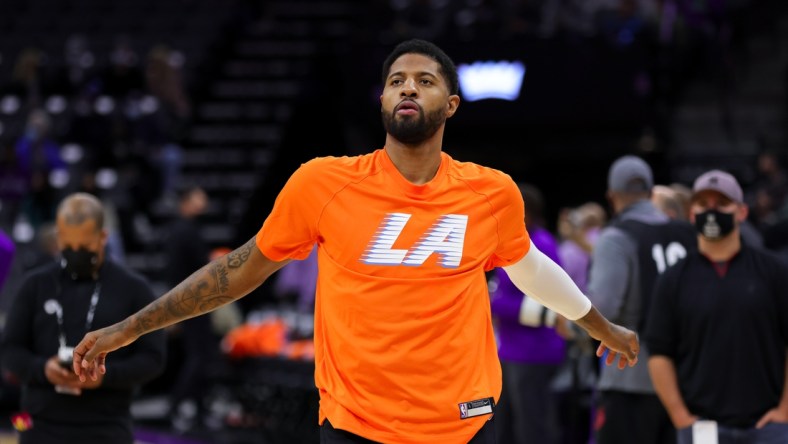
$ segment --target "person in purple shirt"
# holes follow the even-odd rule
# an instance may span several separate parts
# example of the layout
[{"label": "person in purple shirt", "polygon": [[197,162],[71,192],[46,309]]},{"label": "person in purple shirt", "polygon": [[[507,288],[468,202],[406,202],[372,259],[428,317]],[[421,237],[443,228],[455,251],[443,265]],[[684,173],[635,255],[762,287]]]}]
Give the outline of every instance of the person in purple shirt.
[{"label": "person in purple shirt", "polygon": [[565,216],[559,219],[559,233],[563,239],[558,248],[558,256],[562,267],[583,293],[587,290],[588,282],[588,273],[591,257],[591,251],[601,229],[606,223],[607,216],[603,207],[595,202],[589,202],[567,212]]},{"label": "person in purple shirt", "polygon": [[9,236],[0,228],[0,288],[1,290],[9,273],[15,250],[15,245]]},{"label": "person in purple shirt", "polygon": [[[557,441],[558,431],[554,397],[550,390],[550,382],[557,372],[565,357],[565,340],[556,332],[556,322],[567,322],[517,289],[502,269],[497,269],[495,273],[496,286],[492,287],[491,304],[498,341],[498,351],[503,373],[503,387],[501,396],[495,412],[496,433],[500,443],[529,443],[552,444]],[[526,184],[519,184],[525,202],[529,235],[534,245],[547,256],[560,265],[556,239],[543,226],[543,200],[541,192],[533,186]]]}]

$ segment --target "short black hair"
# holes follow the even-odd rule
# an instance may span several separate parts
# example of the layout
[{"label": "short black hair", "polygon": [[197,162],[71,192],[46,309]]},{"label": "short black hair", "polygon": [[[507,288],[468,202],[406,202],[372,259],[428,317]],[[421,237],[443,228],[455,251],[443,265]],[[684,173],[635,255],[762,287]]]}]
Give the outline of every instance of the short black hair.
[{"label": "short black hair", "polygon": [[449,56],[441,49],[433,43],[419,39],[412,39],[399,43],[388,56],[383,64],[382,75],[382,81],[385,86],[392,65],[399,57],[405,54],[419,54],[430,58],[438,63],[440,72],[448,83],[450,94],[457,95],[459,90],[459,84],[456,66]]}]

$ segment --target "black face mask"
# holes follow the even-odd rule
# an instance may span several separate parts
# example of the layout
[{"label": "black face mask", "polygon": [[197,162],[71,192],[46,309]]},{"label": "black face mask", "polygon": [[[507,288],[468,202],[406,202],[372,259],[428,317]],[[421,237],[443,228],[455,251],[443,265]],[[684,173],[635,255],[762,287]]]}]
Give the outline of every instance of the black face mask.
[{"label": "black face mask", "polygon": [[98,262],[98,257],[97,253],[88,250],[83,247],[78,250],[68,247],[61,252],[63,258],[61,262],[62,267],[71,278],[75,280],[80,279],[92,279],[93,275],[97,268]]},{"label": "black face mask", "polygon": [[720,239],[731,233],[734,228],[734,214],[721,212],[717,210],[708,210],[695,215],[695,226],[697,231],[706,238],[712,240]]}]

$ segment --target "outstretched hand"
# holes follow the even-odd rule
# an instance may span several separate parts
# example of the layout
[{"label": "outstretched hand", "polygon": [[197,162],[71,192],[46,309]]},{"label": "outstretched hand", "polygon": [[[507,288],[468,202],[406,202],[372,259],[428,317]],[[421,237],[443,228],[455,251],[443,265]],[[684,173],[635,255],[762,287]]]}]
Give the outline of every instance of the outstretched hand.
[{"label": "outstretched hand", "polygon": [[601,342],[596,352],[597,357],[602,357],[607,351],[606,365],[612,365],[618,359],[618,369],[624,369],[627,365],[631,367],[637,363],[639,351],[639,341],[636,333],[619,325],[612,324],[608,334],[603,337],[598,338]]},{"label": "outstretched hand", "polygon": [[109,352],[116,350],[133,342],[135,338],[129,338],[122,327],[122,324],[115,324],[115,325],[87,333],[77,346],[74,349],[72,366],[75,374],[78,376],[81,382],[85,382],[88,377],[93,381],[97,381],[100,375],[106,374],[106,357]]}]

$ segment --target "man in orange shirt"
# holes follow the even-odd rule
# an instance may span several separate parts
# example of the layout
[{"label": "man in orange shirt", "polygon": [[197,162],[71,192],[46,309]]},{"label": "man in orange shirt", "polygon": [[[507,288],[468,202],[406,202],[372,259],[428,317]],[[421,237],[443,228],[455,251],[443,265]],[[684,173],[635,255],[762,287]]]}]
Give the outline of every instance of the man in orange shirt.
[{"label": "man in orange shirt", "polygon": [[383,65],[382,119],[387,133],[385,147],[361,157],[317,158],[303,165],[291,176],[258,234],[237,250],[206,265],[151,305],[112,327],[88,333],[75,350],[74,368],[81,378],[93,378],[103,371],[107,353],[131,343],[143,334],[209,311],[244,296],[290,260],[304,259],[317,243],[319,272],[315,309],[315,380],[320,393],[321,443],[386,442],[495,443],[491,417],[501,391],[501,374],[492,327],[485,271],[502,266],[518,288],[579,325],[601,342],[598,355],[609,349],[607,364],[634,365],[640,347],[635,333],[605,320],[559,267],[531,245],[524,223],[524,206],[520,192],[510,177],[496,170],[456,161],[441,151],[445,121],[455,113],[459,105],[457,70],[448,55],[431,43],[413,39],[397,46]]}]

